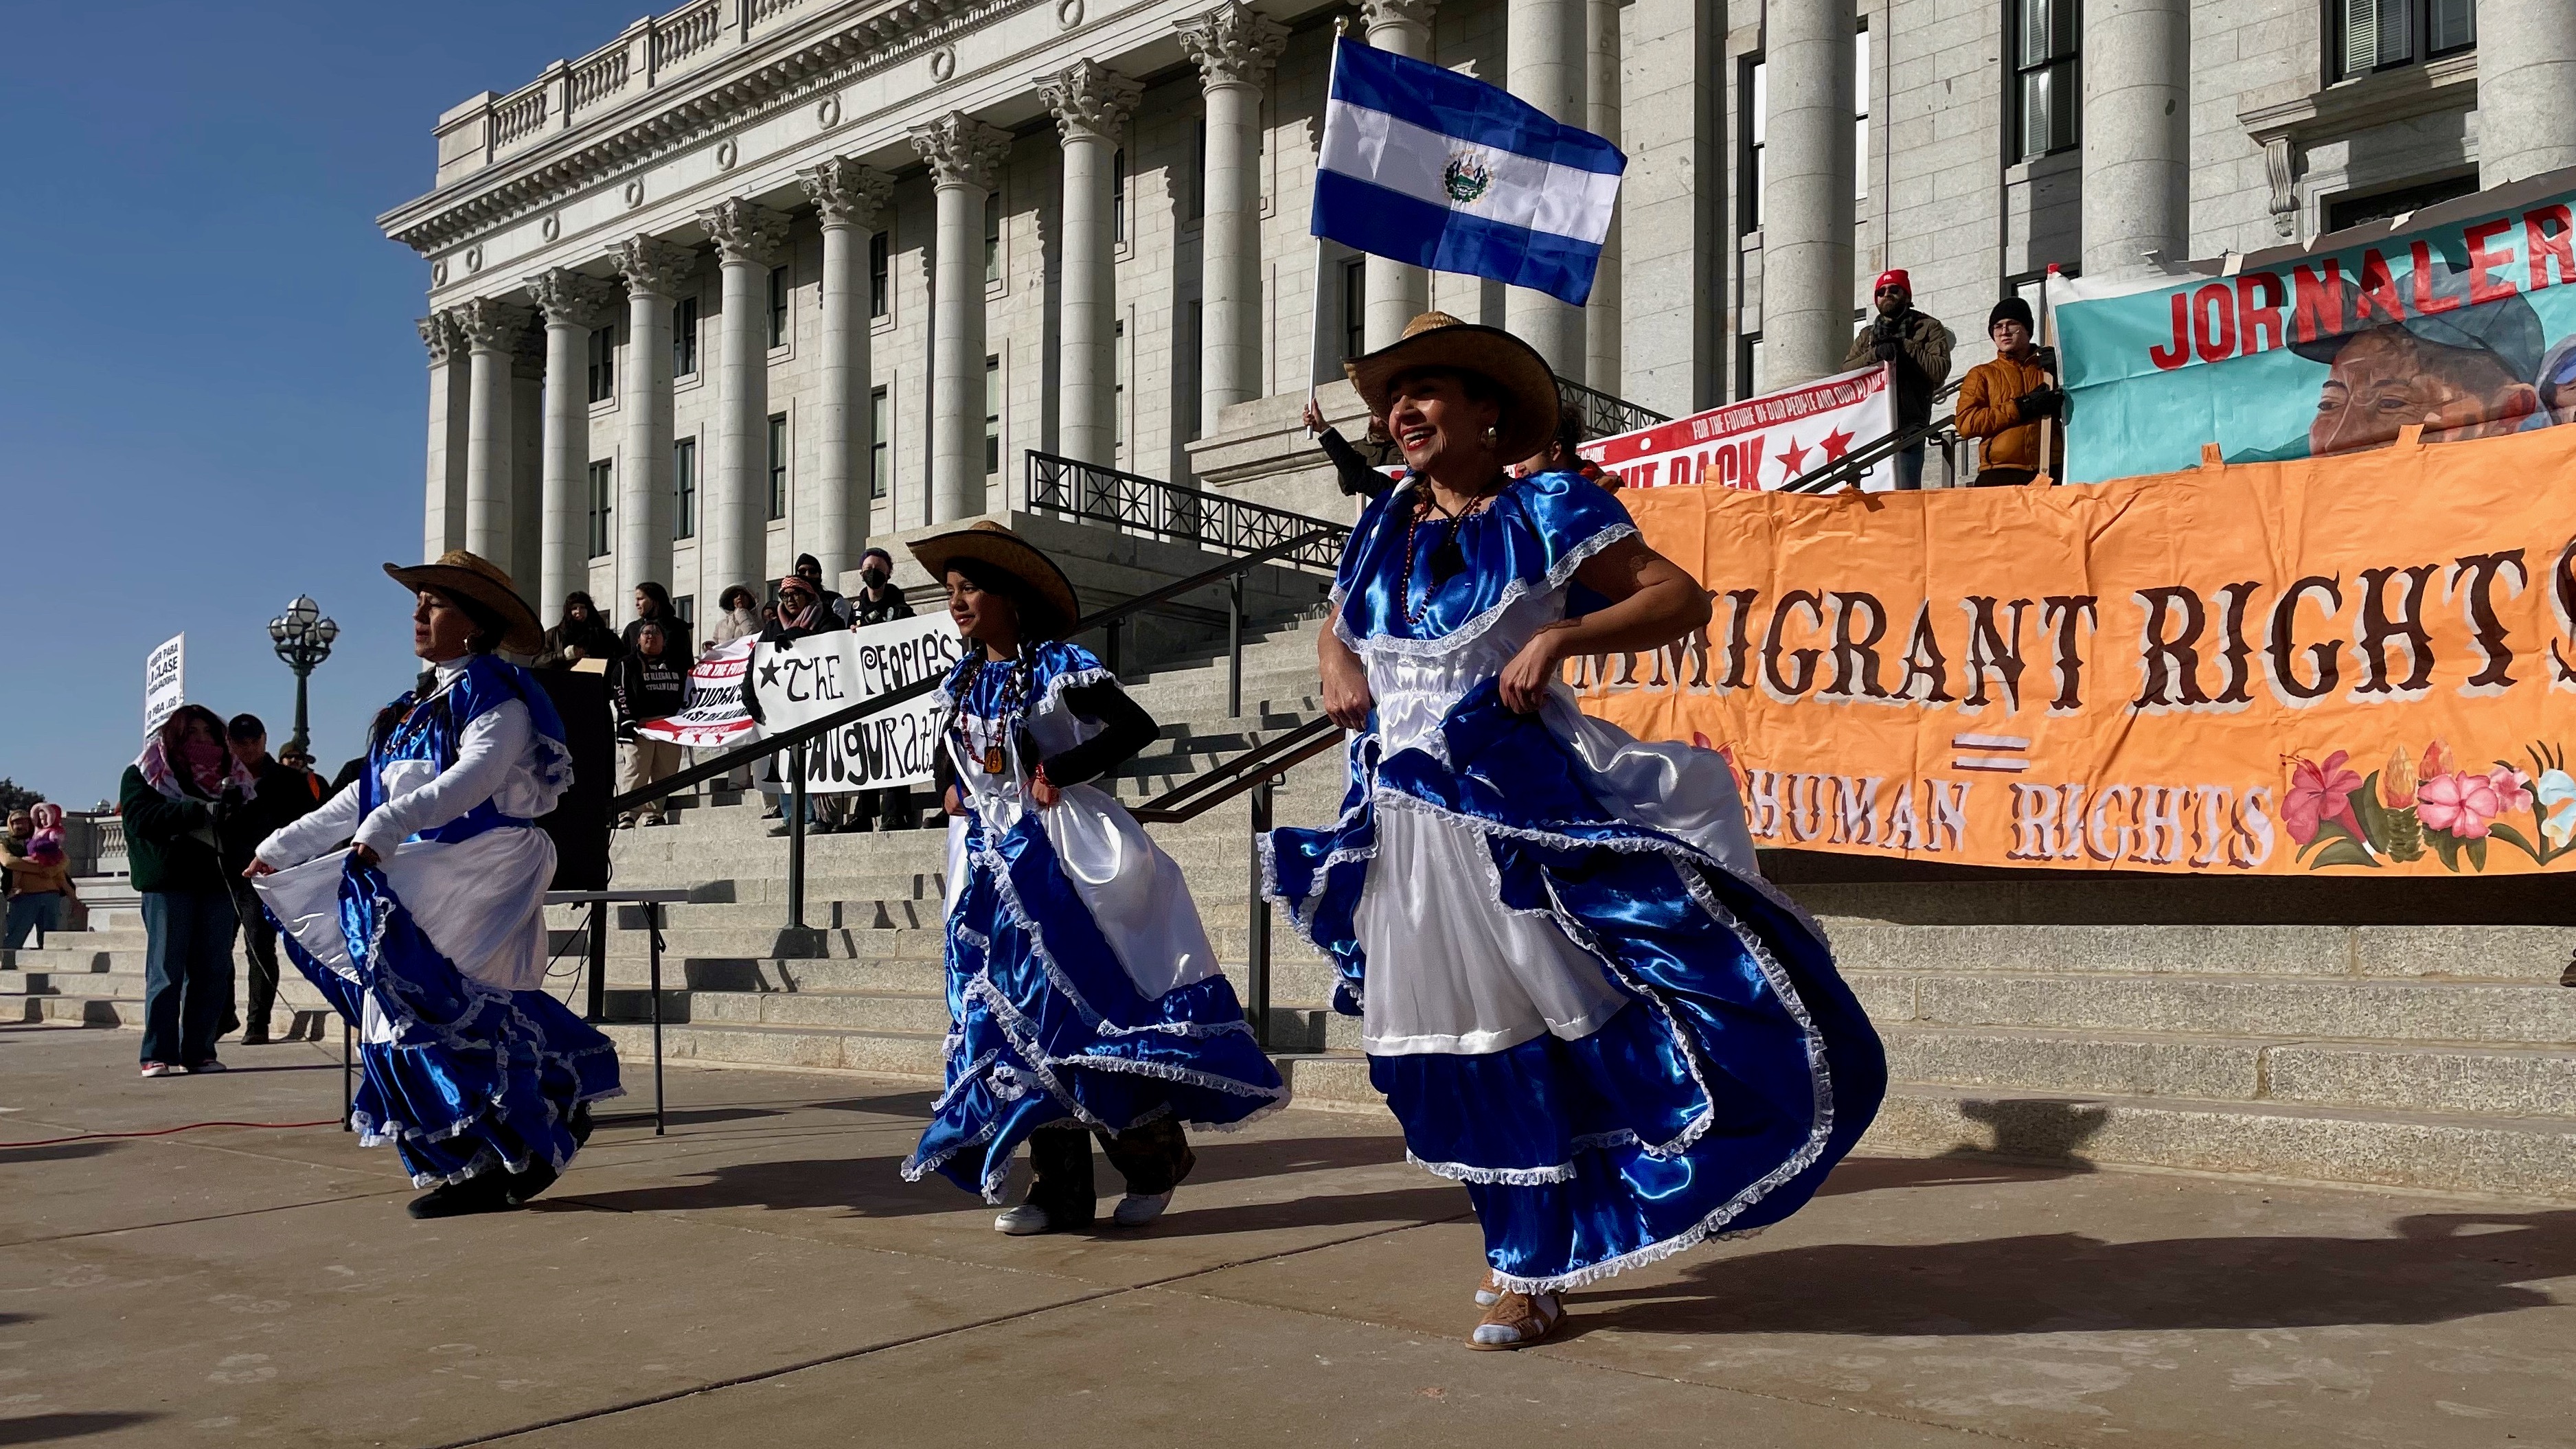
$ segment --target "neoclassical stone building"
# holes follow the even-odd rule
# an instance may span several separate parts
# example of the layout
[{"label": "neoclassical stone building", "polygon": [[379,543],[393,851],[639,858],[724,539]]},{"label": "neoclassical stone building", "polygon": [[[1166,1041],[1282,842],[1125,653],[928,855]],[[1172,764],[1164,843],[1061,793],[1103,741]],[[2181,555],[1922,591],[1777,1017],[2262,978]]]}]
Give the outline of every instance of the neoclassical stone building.
[{"label": "neoclassical stone building", "polygon": [[[2576,5],[2564,0],[1381,0],[1377,0],[694,0],[508,92],[474,95],[438,118],[435,187],[381,222],[429,263],[426,552],[467,546],[503,562],[551,610],[572,587],[609,596],[654,579],[706,612],[723,585],[772,578],[800,551],[844,571],[870,539],[1022,505],[1029,450],[1320,512],[1340,506],[1293,432],[1307,386],[1429,304],[1521,331],[1572,381],[1671,415],[1836,368],[1872,273],[1903,265],[1974,361],[1986,307],[2054,261],[2098,274],[2303,236],[2576,160]],[[1339,25],[1369,43],[1465,69],[1620,142],[1632,162],[1594,303],[1578,312],[1513,288],[1359,258],[1306,236],[1308,193],[1332,39]]]}]

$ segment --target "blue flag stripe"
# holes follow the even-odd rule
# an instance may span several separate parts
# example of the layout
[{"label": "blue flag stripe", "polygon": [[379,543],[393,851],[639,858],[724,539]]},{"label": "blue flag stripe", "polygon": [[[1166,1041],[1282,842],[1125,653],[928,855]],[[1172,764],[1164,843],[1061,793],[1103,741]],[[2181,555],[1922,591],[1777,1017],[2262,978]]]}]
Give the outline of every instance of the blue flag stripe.
[{"label": "blue flag stripe", "polygon": [[1312,231],[1368,253],[1438,270],[1480,276],[1548,293],[1576,307],[1585,304],[1592,289],[1601,246],[1493,221],[1437,206],[1338,172],[1323,171],[1316,174]]},{"label": "blue flag stripe", "polygon": [[1605,138],[1552,119],[1498,87],[1434,65],[1385,52],[1344,38],[1338,41],[1331,99],[1386,113],[1430,131],[1577,169],[1613,174],[1623,174],[1627,158]]}]

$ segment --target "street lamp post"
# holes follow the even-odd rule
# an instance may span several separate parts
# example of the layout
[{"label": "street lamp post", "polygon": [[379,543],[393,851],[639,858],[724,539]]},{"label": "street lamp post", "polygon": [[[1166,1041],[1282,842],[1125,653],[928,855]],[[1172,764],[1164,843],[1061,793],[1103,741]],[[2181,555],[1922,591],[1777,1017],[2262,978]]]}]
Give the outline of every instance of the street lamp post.
[{"label": "street lamp post", "polygon": [[300,593],[290,604],[283,615],[269,621],[268,630],[276,654],[295,674],[297,689],[294,728],[289,747],[301,753],[310,754],[307,702],[307,681],[312,670],[327,659],[339,629],[334,621],[321,615],[317,602]]}]

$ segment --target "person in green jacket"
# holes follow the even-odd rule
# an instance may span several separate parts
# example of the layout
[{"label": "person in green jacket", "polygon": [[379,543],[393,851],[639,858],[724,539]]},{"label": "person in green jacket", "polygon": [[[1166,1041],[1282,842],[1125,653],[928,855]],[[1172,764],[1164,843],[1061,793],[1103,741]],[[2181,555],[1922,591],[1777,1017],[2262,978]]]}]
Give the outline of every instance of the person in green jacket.
[{"label": "person in green jacket", "polygon": [[140,895],[147,932],[145,1030],[141,1046],[142,1077],[225,1070],[214,1051],[232,995],[232,942],[239,918],[219,858],[216,829],[217,802],[228,782],[249,795],[257,789],[226,749],[224,722],[203,705],[183,705],[156,729],[141,755],[122,775],[120,798],[133,886]]}]

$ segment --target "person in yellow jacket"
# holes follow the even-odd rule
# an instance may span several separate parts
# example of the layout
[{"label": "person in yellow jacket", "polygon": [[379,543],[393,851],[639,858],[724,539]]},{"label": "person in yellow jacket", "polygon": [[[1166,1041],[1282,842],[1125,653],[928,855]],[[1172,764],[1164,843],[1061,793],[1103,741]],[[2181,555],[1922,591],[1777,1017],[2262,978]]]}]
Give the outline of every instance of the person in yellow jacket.
[{"label": "person in yellow jacket", "polygon": [[[2029,483],[2038,474],[2043,420],[2060,417],[2064,394],[2054,385],[2038,348],[2033,345],[2033,317],[2028,302],[2012,296],[1998,303],[1989,315],[1989,333],[2000,355],[1972,369],[1963,381],[1957,402],[1955,427],[1961,436],[1985,439],[1974,486],[2015,486]],[[2062,473],[2064,451],[2063,428],[2052,430],[2049,474]]]}]

